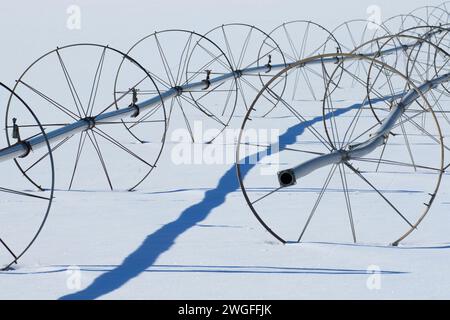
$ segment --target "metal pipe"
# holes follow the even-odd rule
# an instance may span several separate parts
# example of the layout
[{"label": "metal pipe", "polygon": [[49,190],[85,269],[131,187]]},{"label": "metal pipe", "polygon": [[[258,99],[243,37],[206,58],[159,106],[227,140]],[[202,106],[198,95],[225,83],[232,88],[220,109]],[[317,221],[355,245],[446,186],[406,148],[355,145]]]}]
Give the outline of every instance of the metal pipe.
[{"label": "metal pipe", "polygon": [[411,89],[391,111],[388,116],[384,119],[380,127],[370,139],[363,143],[349,146],[348,149],[336,150],[330,153],[309,160],[291,169],[285,170],[278,173],[278,179],[281,187],[287,187],[295,185],[298,180],[312,173],[317,170],[333,164],[336,165],[354,159],[361,158],[371,153],[381,146],[385,144],[387,138],[397,122],[410,105],[422,95],[435,88],[441,84],[450,81],[450,73],[436,78],[423,84],[415,90]]},{"label": "metal pipe", "polygon": [[[159,95],[137,104],[136,106],[123,108],[99,115],[93,118],[83,119],[66,126],[47,133],[47,138],[50,143],[56,142],[72,136],[80,132],[87,130],[96,126],[102,125],[102,121],[109,122],[116,120],[122,120],[156,106],[165,101],[182,93],[205,88],[217,83],[228,81],[242,76],[258,74],[263,72],[278,71],[282,70],[292,64],[277,64],[275,65],[268,65],[238,70],[208,80],[187,84],[183,86],[172,88],[165,92]],[[3,161],[26,156],[33,150],[46,146],[46,138],[42,135],[39,136],[23,141],[0,150],[0,162]],[[404,45],[399,47],[377,52],[340,58],[335,57],[312,60],[300,66],[320,64],[337,63],[343,60],[356,60],[363,56],[377,56],[391,53],[396,50],[405,49]],[[405,47],[412,47],[420,44],[421,40],[412,44]]]}]

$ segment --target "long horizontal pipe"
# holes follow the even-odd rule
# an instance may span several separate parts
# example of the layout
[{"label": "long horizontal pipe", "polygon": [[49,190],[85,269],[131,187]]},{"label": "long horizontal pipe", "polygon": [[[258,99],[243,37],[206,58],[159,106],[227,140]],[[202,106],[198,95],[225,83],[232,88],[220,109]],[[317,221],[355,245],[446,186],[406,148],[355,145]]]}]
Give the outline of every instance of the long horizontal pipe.
[{"label": "long horizontal pipe", "polygon": [[[117,110],[102,114],[90,119],[82,119],[73,123],[50,132],[46,135],[48,142],[53,143],[65,139],[85,130],[102,125],[102,122],[110,122],[116,120],[121,120],[134,116],[137,111],[140,113],[158,105],[162,102],[177,96],[184,92],[205,89],[206,86],[210,86],[244,76],[273,71],[280,71],[292,64],[275,64],[249,68],[232,72],[210,79],[209,83],[204,80],[199,82],[188,84],[178,87],[172,88],[159,95],[139,103],[136,106],[123,108]],[[46,146],[46,140],[45,136],[41,134],[33,138],[19,142],[15,144],[0,150],[0,162],[26,156],[33,150]],[[334,57],[312,60],[300,66],[319,64],[338,63],[344,60],[354,60],[359,59],[362,55],[366,57],[371,56],[388,55],[403,49],[419,45],[421,40],[413,44],[400,46],[382,51],[340,58]]]}]

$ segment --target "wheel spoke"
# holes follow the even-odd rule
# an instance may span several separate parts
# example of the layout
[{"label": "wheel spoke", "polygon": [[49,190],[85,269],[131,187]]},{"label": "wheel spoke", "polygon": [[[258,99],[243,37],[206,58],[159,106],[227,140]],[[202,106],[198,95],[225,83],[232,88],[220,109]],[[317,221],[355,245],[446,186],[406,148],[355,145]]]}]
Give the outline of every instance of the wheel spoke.
[{"label": "wheel spoke", "polygon": [[176,84],[178,84],[181,82],[182,76],[187,69],[189,61],[189,56],[191,44],[192,43],[193,33],[191,33],[182,51],[177,72],[176,80]]},{"label": "wheel spoke", "polygon": [[[330,123],[332,127],[331,129],[334,142],[335,140],[334,147],[337,147],[340,143],[339,133],[338,128],[336,121],[335,110],[329,89],[329,77],[324,65],[322,61],[321,65],[322,65],[323,80],[323,84],[326,89],[325,95],[326,95],[325,99],[327,107],[327,111],[331,110],[330,115],[331,113],[330,122]],[[357,112],[361,112],[361,108],[360,107]]]},{"label": "wheel spoke", "polygon": [[160,42],[156,33],[155,33],[154,37],[157,45],[161,60],[167,76],[168,80],[172,87],[174,87],[176,86],[176,82],[171,69]]},{"label": "wheel spoke", "polygon": [[87,135],[86,132],[82,132],[80,135],[80,136],[77,153],[76,157],[72,174],[69,186],[69,192],[72,188],[73,182],[75,177],[82,151],[84,147]]},{"label": "wheel spoke", "polygon": [[[26,173],[50,155],[50,152],[46,152],[45,154],[28,167],[28,168],[22,171],[25,173]],[[53,153],[72,138],[73,136],[65,138],[56,145],[52,148],[51,147],[51,152]]]},{"label": "wheel spoke", "polygon": [[[181,104],[181,99],[185,100],[187,102],[195,108],[210,118],[215,121],[222,126],[228,126],[223,122],[214,114],[210,111],[202,104],[197,101],[191,101],[189,98],[182,95],[178,97],[176,97],[180,104]],[[182,110],[183,112],[185,111],[183,110]]]},{"label": "wheel spoke", "polygon": [[406,147],[410,158],[411,159],[411,163],[415,170],[416,172],[417,168],[416,167],[414,158],[411,146],[408,138],[404,124],[401,124],[401,129],[405,142]]},{"label": "wheel spoke", "polygon": [[355,228],[353,217],[353,213],[351,205],[350,196],[348,189],[348,183],[347,179],[344,165],[340,164],[339,165],[339,169],[341,180],[342,186],[344,193],[349,220],[350,225],[352,233],[352,235],[354,243],[358,242],[357,241],[356,233]]},{"label": "wheel spoke", "polygon": [[[199,101],[210,95],[211,93],[216,92],[227,92],[232,91],[233,93],[233,90],[216,90],[223,86],[223,85],[227,83],[224,81],[213,87],[205,93],[202,89],[202,91],[197,91],[197,92],[201,92],[204,93],[204,94],[199,97],[194,100]],[[195,91],[190,90],[186,92],[188,92],[193,93],[191,92],[195,92]],[[231,83],[231,86],[233,86],[233,83]]]},{"label": "wheel spoke", "polygon": [[382,151],[378,160],[377,166],[376,168],[376,172],[378,172],[382,161],[383,161],[383,158],[387,147],[390,136],[390,134],[386,139],[386,140],[383,146]]},{"label": "wheel spoke", "polygon": [[6,188],[2,187],[0,187],[0,192],[8,193],[16,195],[28,197],[45,200],[47,201],[51,200],[51,198],[40,196],[24,192]]},{"label": "wheel spoke", "polygon": [[312,85],[310,79],[308,75],[305,71],[304,68],[299,68],[304,79],[310,92],[314,101],[318,100]]},{"label": "wheel spoke", "polygon": [[240,92],[241,98],[244,104],[246,112],[249,109],[247,101],[246,96],[242,87],[242,82],[239,78],[237,81],[238,91]]},{"label": "wheel spoke", "polygon": [[0,239],[0,242],[12,256],[15,259],[14,263],[17,264],[17,260],[18,258],[17,256],[12,250],[4,241],[1,237]]},{"label": "wheel spoke", "polygon": [[150,164],[146,161],[137,155],[132,151],[119,142],[110,135],[98,128],[95,128],[93,131],[98,135],[107,141],[111,143],[124,151],[141,162],[150,167],[153,168],[154,166]]},{"label": "wheel spoke", "polygon": [[395,207],[391,201],[387,199],[387,197],[383,195],[383,193],[379,190],[365,177],[356,169],[351,165],[349,163],[345,162],[344,164],[359,177],[367,184],[378,194],[379,194],[382,199],[401,217],[410,227],[415,229],[415,228],[411,222],[400,212],[400,210]]},{"label": "wheel spoke", "polygon": [[283,24],[283,26],[284,32],[289,44],[292,51],[292,54],[295,59],[293,60],[296,61],[300,60],[300,56],[298,52],[295,47],[294,43],[286,27],[286,24]]},{"label": "wheel spoke", "polygon": [[224,108],[223,108],[221,116],[224,116],[228,107],[230,100],[231,102],[231,97],[233,92],[237,92],[237,90],[232,90],[235,84],[232,81],[230,84],[230,89],[228,93],[224,104]]},{"label": "wheel spoke", "polygon": [[193,133],[189,120],[187,117],[182,104],[179,97],[176,97],[175,99],[180,108],[182,112],[183,117],[187,128],[189,132],[193,143],[195,143],[195,139]]},{"label": "wheel spoke", "polygon": [[319,205],[333,177],[337,167],[337,165],[332,165],[332,167],[328,175],[322,188],[310,214],[304,227],[299,237],[297,242],[300,243],[315,213],[316,212]]},{"label": "wheel spoke", "polygon": [[[256,64],[263,59],[274,52],[275,51],[282,53],[279,48],[273,46],[267,43],[265,44],[271,48],[271,50],[266,53],[250,63],[243,67],[242,66],[242,70],[249,68],[254,65]],[[266,75],[271,78],[274,76],[270,75]],[[261,75],[254,75],[257,76],[264,76],[260,74]]]},{"label": "wheel spoke", "polygon": [[[417,164],[413,165],[408,163],[384,159],[381,157],[377,159],[369,158],[352,158],[352,160],[369,163],[374,163],[378,165],[384,164],[385,165],[395,166],[399,167],[412,168],[427,170],[438,172],[441,172],[442,170],[438,168],[423,165]],[[378,171],[378,167],[377,169],[376,173]]]},{"label": "wheel spoke", "polygon": [[[100,125],[118,125],[129,124],[133,124],[133,125],[137,123],[136,121],[124,121],[118,122],[110,121],[112,122],[104,121],[100,121],[95,124]],[[156,120],[151,120],[143,121],[139,121],[139,124],[144,123],[163,123],[166,121],[162,119],[158,119]]]},{"label": "wheel spoke", "polygon": [[70,110],[43,93],[22,80],[17,81],[23,84],[23,85],[42,98],[51,104],[74,120],[77,120],[81,117]]},{"label": "wheel spoke", "polygon": [[223,36],[226,46],[228,54],[234,70],[238,69],[237,68],[237,67],[233,54],[225,29],[223,25],[221,27]]},{"label": "wheel spoke", "polygon": [[[51,127],[61,127],[70,125],[72,123],[41,123],[40,125],[36,124],[22,124],[17,126],[17,127],[22,128],[37,128],[44,127],[42,128]],[[9,129],[13,129],[14,127],[15,126],[7,125],[9,126],[5,126]]]},{"label": "wheel spoke", "polygon": [[[308,125],[307,130],[309,131],[330,151],[333,149],[325,138],[314,128]],[[279,98],[281,103],[302,123],[307,121],[302,115],[291,106],[285,100],[280,97]]]},{"label": "wheel spoke", "polygon": [[104,159],[99,145],[95,137],[95,135],[93,131],[92,132],[92,138],[89,132],[86,132],[87,137],[88,137],[92,144],[97,154],[102,167],[105,175],[108,182],[109,188],[110,186],[111,191],[114,190],[113,187],[107,168],[106,163]]},{"label": "wheel spoke", "polygon": [[253,30],[251,27],[244,42],[243,48],[242,48],[240,56],[236,67],[239,69],[241,69],[244,58],[248,48]]},{"label": "wheel spoke", "polygon": [[74,85],[67,68],[58,49],[57,48],[56,53],[59,61],[67,83],[71,94],[78,112],[81,119],[82,118],[87,116],[87,114],[82,105],[81,101],[77,92]]},{"label": "wheel spoke", "polygon": [[129,89],[117,99],[105,108],[99,113],[95,116],[97,117],[105,113],[119,102],[122,100],[132,92],[132,89],[134,89],[138,86],[149,77],[147,76],[144,77],[144,78],[137,83],[131,88]]},{"label": "wheel spoke", "polygon": [[282,187],[280,187],[270,192],[259,198],[251,203],[253,205],[259,202],[264,199],[268,198],[268,197],[282,189],[284,188]]},{"label": "wheel spoke", "polygon": [[[160,103],[143,115],[142,116],[140,119],[134,122],[131,121],[131,123],[134,123],[127,129],[131,129],[130,130],[140,124],[148,121],[149,117],[150,118],[157,113],[158,110],[162,107],[162,103]],[[123,121],[122,123],[124,123]]]},{"label": "wheel spoke", "polygon": [[[222,54],[218,56],[217,57],[213,56],[213,59],[208,62],[200,68],[194,72],[195,71],[190,71],[186,73],[192,75],[188,78],[186,80],[182,85],[183,86],[189,83],[196,77],[200,74],[205,74],[205,70],[207,70],[216,60],[230,72],[233,72],[227,64],[220,60],[220,57],[224,54]],[[198,44],[200,48],[202,48],[205,50],[200,44]],[[213,54],[208,51],[209,56],[210,55],[214,55]]]},{"label": "wheel spoke", "polygon": [[[325,153],[306,150],[296,148],[292,148],[284,147],[279,151],[290,151],[295,152],[308,154],[313,155],[321,156],[325,154]],[[248,145],[249,146],[263,148],[268,149],[272,147],[273,146],[267,145],[255,144],[253,143],[245,142],[244,145]]]},{"label": "wheel spoke", "polygon": [[199,43],[197,43],[198,46],[209,55],[212,59],[212,60],[207,63],[201,68],[198,69],[195,74],[188,79],[185,83],[189,83],[196,75],[200,73],[200,71],[203,71],[213,63],[217,61],[220,64],[227,70],[230,72],[234,72],[236,70],[232,70],[227,62],[225,62],[220,59],[225,54],[221,53],[221,54],[217,56],[209,50]]},{"label": "wheel spoke", "polygon": [[87,115],[91,116],[94,109],[96,97],[97,97],[98,90],[101,79],[106,52],[107,47],[105,47],[102,52],[99,63],[98,63],[93,81],[89,99],[87,110]]}]

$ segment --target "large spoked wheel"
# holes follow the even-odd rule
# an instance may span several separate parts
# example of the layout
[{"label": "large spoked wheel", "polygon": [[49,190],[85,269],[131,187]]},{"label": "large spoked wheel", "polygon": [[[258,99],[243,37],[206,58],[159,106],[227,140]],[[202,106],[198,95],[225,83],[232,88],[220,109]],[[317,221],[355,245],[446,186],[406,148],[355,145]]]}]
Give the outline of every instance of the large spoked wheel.
[{"label": "large spoked wheel", "polygon": [[448,24],[450,21],[450,15],[448,11],[441,7],[437,6],[425,6],[418,8],[410,12],[410,14],[420,17],[424,20],[430,25],[434,26],[438,26],[444,24]]},{"label": "large spoked wheel", "polygon": [[[430,80],[444,75],[448,69],[448,53],[444,50],[429,40],[426,34],[421,37],[403,34],[382,37],[369,41],[355,49],[355,53],[365,51],[365,47],[373,47],[373,43],[377,43],[379,49],[376,55],[380,61],[405,73],[410,81],[418,86]],[[371,104],[372,98],[377,99],[383,96],[388,92],[392,91],[395,85],[377,65],[373,64],[368,70],[367,85],[368,83],[367,91],[370,92],[369,103],[376,119],[381,122],[386,113],[390,111],[390,104],[385,108],[374,108]],[[448,94],[444,91],[447,84],[444,83],[424,94],[425,95],[436,113],[445,116],[444,109],[440,102],[441,98]],[[389,55],[384,55],[383,52],[391,51],[397,48],[398,50],[398,59],[393,60]],[[372,83],[374,79],[379,83],[376,86]],[[384,78],[384,82],[378,81],[380,77]],[[403,47],[407,49],[398,49]],[[425,115],[427,113],[422,110]]]},{"label": "large spoked wheel", "polygon": [[[302,60],[279,73],[272,81],[276,81],[278,76],[290,76],[295,74],[295,69],[306,64],[315,64],[320,70],[321,64],[338,60],[335,72],[344,72],[339,87],[331,91],[333,74],[324,73],[323,101],[314,105],[279,98],[285,113],[278,115],[283,122],[252,118],[253,109],[269,108],[262,95],[267,95],[267,87],[263,89],[255,100],[243,123],[237,153],[237,168],[239,181],[246,201],[256,218],[269,233],[283,243],[330,241],[397,245],[415,230],[427,215],[433,203],[441,182],[444,164],[443,140],[438,121],[427,100],[413,83],[405,75],[378,60],[353,54],[326,54]],[[377,64],[391,80],[395,78],[398,84],[392,93],[371,103],[390,103],[393,109],[405,95],[404,91],[397,92],[396,89],[405,90],[409,85],[419,98],[410,106],[414,111],[421,106],[429,113],[434,125],[432,133],[439,143],[429,143],[430,139],[419,134],[417,129],[409,120],[410,115],[406,111],[395,124],[390,136],[380,147],[368,155],[356,157],[342,158],[341,162],[331,165],[312,164],[308,173],[296,180],[292,178],[292,174],[277,176],[280,173],[333,152],[348,152],[372,138],[381,127],[368,104],[367,81],[357,81],[359,87],[352,88],[356,71],[356,63],[353,69],[346,67],[345,60],[358,59],[366,63],[366,71],[373,64]],[[260,128],[265,128],[272,139],[266,140],[261,135]],[[387,80],[384,75],[375,83]],[[278,135],[274,140],[273,133],[279,131]]]},{"label": "large spoked wheel", "polygon": [[446,1],[442,3],[438,6],[438,7],[450,13],[450,1]]},{"label": "large spoked wheel", "polygon": [[[218,75],[229,74],[232,68],[227,56],[218,45],[204,36],[192,31],[174,29],[155,32],[139,40],[129,49],[128,54],[138,58],[160,88],[162,95],[174,90],[179,93],[167,100],[169,129],[185,129],[188,142],[201,143],[208,143],[214,141],[220,133],[228,127],[236,108],[237,98],[237,88],[235,82],[221,81],[215,84],[209,81]],[[137,94],[144,97],[154,94],[154,87],[148,88],[142,87]],[[195,133],[203,130],[205,134],[201,136],[195,136]],[[119,80],[122,76],[122,69],[120,68],[117,76]],[[174,43],[180,44],[176,50],[172,49]],[[140,141],[140,135],[134,134]]]},{"label": "large spoked wheel", "polygon": [[[338,40],[342,50],[347,53],[352,52],[357,48],[363,44],[367,42],[376,38],[390,34],[389,30],[382,25],[372,21],[368,21],[364,19],[354,19],[345,22],[339,25],[334,29],[331,32],[335,38]],[[378,48],[374,47],[370,49],[372,52]]]},{"label": "large spoked wheel", "polygon": [[389,30],[391,35],[394,35],[406,30],[419,26],[428,26],[429,24],[423,19],[412,14],[400,14],[389,18],[382,22],[383,27],[388,30]]},{"label": "large spoked wheel", "polygon": [[[350,20],[340,25],[333,30],[332,33],[338,40],[344,52],[349,53],[366,55],[372,57],[378,57],[381,61],[388,60],[391,67],[395,68],[399,60],[399,54],[396,50],[388,54],[381,54],[382,49],[380,43],[373,39],[377,39],[380,35],[388,35],[389,31],[381,25],[374,22],[370,22],[366,20]],[[346,69],[351,69],[355,70],[354,79],[352,83],[352,87],[359,86],[358,82],[365,81],[365,75],[367,74],[366,63],[359,60],[346,61],[345,68],[341,68],[342,73]]]},{"label": "large spoked wheel", "polygon": [[[76,122],[89,122],[89,129],[74,134],[52,144],[58,176],[58,189],[73,190],[133,190],[146,179],[156,166],[164,146],[166,130],[166,115],[164,105],[157,86],[150,75],[142,66],[129,56],[111,47],[95,44],[77,44],[58,48],[45,54],[28,67],[18,80],[13,90],[30,103],[39,117],[43,121],[42,126],[47,133],[60,129]],[[150,88],[153,92],[147,96],[159,101],[135,117],[109,119],[105,115],[119,108],[125,109],[134,108],[139,102],[134,93],[139,92],[140,88]],[[15,161],[20,170],[36,187],[45,189],[49,186],[41,181],[36,174],[47,154],[36,152],[27,166]],[[6,128],[8,144],[14,143],[9,139],[11,133],[13,106],[8,104],[6,119]],[[130,130],[142,133],[141,140],[137,141],[129,134]],[[22,127],[26,124],[18,115],[17,126]],[[119,65],[121,69],[121,79],[116,78]]]},{"label": "large spoked wheel", "polygon": [[[291,64],[303,59],[329,52],[342,52],[344,51],[340,43],[333,33],[323,26],[312,21],[300,20],[294,20],[280,25],[273,29],[269,34],[270,38],[262,44],[262,50],[266,50],[271,48],[270,39],[276,39],[287,64]],[[285,83],[295,89],[284,88],[282,92],[289,91],[293,97],[289,97],[299,102],[303,100],[313,101],[317,101],[322,98],[320,94],[316,89],[317,85],[322,79],[322,70],[318,70],[309,66],[305,66],[301,68],[297,68],[295,77],[289,78],[279,78],[278,81],[272,84],[274,87],[279,82]],[[331,73],[335,67],[326,64],[323,71],[327,73]],[[336,75],[333,81],[336,87],[339,85],[340,75]],[[280,91],[274,90],[269,90],[281,97]],[[300,83],[307,84],[301,87]],[[267,114],[273,111],[271,108]]]},{"label": "large spoked wheel", "polygon": [[[391,50],[395,47],[408,47],[408,50],[400,50],[400,57],[398,67],[402,68],[410,81],[419,86],[430,80],[443,76],[448,73],[448,69],[449,54],[444,50],[432,42],[439,42],[440,40],[427,36],[427,34],[436,32],[436,30],[428,30],[423,37],[419,37],[401,34],[394,36],[383,37],[372,40],[380,44],[380,52],[387,50]],[[367,81],[367,90],[369,97],[368,101],[375,118],[381,123],[386,115],[390,112],[392,105],[388,103],[372,105],[372,100],[376,101],[389,94],[393,94],[396,85],[380,67],[374,64],[369,67]],[[443,83],[424,93],[424,95],[432,108],[443,129],[443,133],[445,133],[449,123],[448,112],[446,105],[443,100],[448,98],[447,83]],[[409,123],[415,126],[421,134],[435,140],[429,143],[440,144],[439,140],[433,136],[429,129],[435,127],[433,119],[429,119],[429,113],[427,109],[420,105],[416,105],[417,108],[410,107],[407,112],[409,116]],[[392,62],[380,54],[380,60],[392,67]],[[450,150],[448,144],[444,143],[444,149],[447,155]],[[361,46],[372,46],[371,41]],[[449,165],[445,165],[445,169],[448,169]],[[409,85],[406,89],[411,89]]]},{"label": "large spoked wheel", "polygon": [[[15,107],[12,117],[19,117],[27,125],[14,130],[14,144],[19,144],[30,138],[40,136],[44,137],[45,142],[42,149],[48,156],[43,160],[38,174],[47,185],[48,189],[37,190],[16,170],[14,162],[7,159],[2,159],[0,168],[2,177],[2,181],[0,189],[1,204],[0,209],[0,270],[7,270],[13,267],[35,243],[47,220],[53,200],[55,176],[52,152],[45,130],[32,110],[21,98],[0,82],[0,101],[6,105],[9,97],[9,103]],[[31,148],[30,155],[16,159],[17,163],[25,163],[28,157],[35,152]],[[4,135],[0,140],[2,146],[8,145]],[[0,153],[4,156],[3,149]]]},{"label": "large spoked wheel", "polygon": [[[237,92],[233,93],[237,95],[237,106],[240,106],[235,112],[234,116],[242,118],[248,110],[252,98],[260,91],[264,84],[274,76],[280,69],[273,70],[272,66],[286,66],[286,61],[281,49],[276,42],[266,33],[260,29],[251,25],[239,23],[232,23],[216,27],[205,33],[205,37],[218,45],[227,55],[232,67],[226,70],[227,73],[234,73],[237,75],[233,81],[225,85],[229,88],[233,88],[237,87]],[[192,55],[194,58],[206,45],[206,39],[200,39],[193,48]],[[272,89],[282,96],[286,84],[283,80],[279,83],[274,85]],[[256,73],[251,73],[242,74],[242,70],[247,70],[261,67],[263,71]],[[235,98],[230,90],[229,95],[225,101],[234,101]],[[192,94],[193,98],[197,99],[198,94]],[[215,76],[223,76],[224,74],[215,73]],[[225,105],[222,112],[226,110]]]}]

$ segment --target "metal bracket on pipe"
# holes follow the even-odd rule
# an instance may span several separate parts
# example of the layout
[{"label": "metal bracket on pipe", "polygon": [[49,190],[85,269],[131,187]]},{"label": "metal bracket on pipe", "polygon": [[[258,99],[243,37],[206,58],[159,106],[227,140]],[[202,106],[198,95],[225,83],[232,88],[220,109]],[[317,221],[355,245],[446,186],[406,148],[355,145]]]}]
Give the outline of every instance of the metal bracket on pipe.
[{"label": "metal bracket on pipe", "polygon": [[21,140],[19,126],[17,124],[17,118],[14,118],[12,119],[13,123],[13,132],[12,136],[14,140],[15,138],[19,143]]},{"label": "metal bracket on pipe", "polygon": [[173,88],[176,92],[176,96],[178,97],[182,95],[184,90],[185,89],[181,86],[177,86]]},{"label": "metal bracket on pipe", "polygon": [[134,109],[134,113],[129,117],[133,118],[137,118],[138,117],[140,113],[140,109],[138,105],[134,104],[132,105],[130,105],[129,108]]},{"label": "metal bracket on pipe", "polygon": [[24,148],[26,150],[24,154],[18,157],[24,159],[25,158],[31,153],[32,149],[32,148],[31,144],[27,141],[22,141],[18,143],[21,144]]},{"label": "metal bracket on pipe", "polygon": [[96,126],[96,122],[95,117],[89,117],[82,119],[87,122],[88,126],[86,130],[90,130],[94,128]]},{"label": "metal bracket on pipe", "polygon": [[205,70],[206,74],[206,79],[202,81],[205,85],[205,88],[201,89],[204,90],[208,90],[211,85],[210,77],[212,70]]},{"label": "metal bracket on pipe", "polygon": [[[335,64],[338,65],[340,62],[341,60],[337,55]],[[337,49],[337,54],[340,54],[341,52],[341,51],[339,47],[335,48]]]},{"label": "metal bracket on pipe", "polygon": [[266,65],[266,66],[268,70],[267,69],[266,73],[270,73],[272,70],[272,57],[271,55],[267,56],[269,57],[269,60],[267,64]]},{"label": "metal bracket on pipe", "polygon": [[136,118],[138,117],[140,113],[140,109],[137,105],[138,99],[137,94],[138,90],[135,88],[133,88],[129,90],[133,91],[132,92],[132,102],[130,106],[129,107],[134,109],[135,111],[131,116],[131,118]]}]

